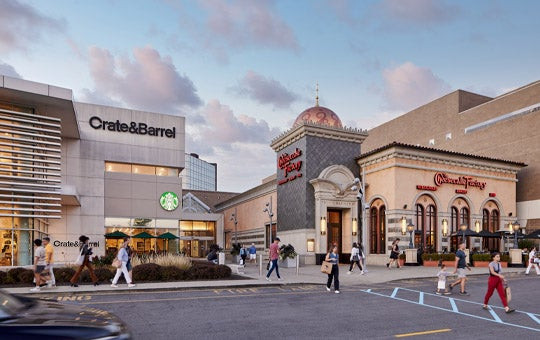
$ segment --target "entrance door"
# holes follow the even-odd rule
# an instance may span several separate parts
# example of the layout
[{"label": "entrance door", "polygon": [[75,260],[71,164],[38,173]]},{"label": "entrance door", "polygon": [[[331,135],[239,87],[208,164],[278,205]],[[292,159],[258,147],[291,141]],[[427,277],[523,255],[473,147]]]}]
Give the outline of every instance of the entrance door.
[{"label": "entrance door", "polygon": [[327,217],[328,223],[328,250],[330,250],[331,246],[336,245],[338,246],[338,253],[341,254],[342,252],[342,212],[339,210],[328,210],[328,219]]}]

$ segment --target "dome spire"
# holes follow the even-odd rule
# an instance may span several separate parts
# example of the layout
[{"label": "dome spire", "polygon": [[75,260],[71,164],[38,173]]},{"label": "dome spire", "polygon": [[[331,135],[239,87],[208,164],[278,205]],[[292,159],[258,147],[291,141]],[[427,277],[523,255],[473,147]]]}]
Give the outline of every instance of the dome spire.
[{"label": "dome spire", "polygon": [[319,89],[319,85],[317,81],[316,88],[316,105],[314,106],[318,107],[319,105],[319,95],[318,97]]}]

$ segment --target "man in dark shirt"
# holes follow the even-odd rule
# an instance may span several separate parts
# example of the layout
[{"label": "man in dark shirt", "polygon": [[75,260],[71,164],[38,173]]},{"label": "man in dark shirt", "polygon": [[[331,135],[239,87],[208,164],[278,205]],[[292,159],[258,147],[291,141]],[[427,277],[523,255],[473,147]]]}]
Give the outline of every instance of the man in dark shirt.
[{"label": "man in dark shirt", "polygon": [[451,291],[455,285],[460,284],[460,295],[469,295],[465,289],[466,278],[465,269],[471,270],[469,266],[467,265],[466,260],[465,248],[466,248],[465,242],[461,242],[458,247],[456,254],[455,265],[455,269],[453,274],[458,274],[458,278],[456,281],[449,285]]}]

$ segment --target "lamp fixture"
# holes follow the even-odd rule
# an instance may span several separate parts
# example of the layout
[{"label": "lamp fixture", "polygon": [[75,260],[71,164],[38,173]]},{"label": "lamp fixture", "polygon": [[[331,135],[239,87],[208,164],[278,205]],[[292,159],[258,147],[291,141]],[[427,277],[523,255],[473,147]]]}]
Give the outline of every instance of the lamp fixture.
[{"label": "lamp fixture", "polygon": [[406,235],[407,229],[407,221],[405,217],[403,216],[401,220],[401,231],[402,235]]},{"label": "lamp fixture", "polygon": [[355,236],[357,235],[358,231],[358,223],[357,218],[353,218],[352,221],[352,235]]},{"label": "lamp fixture", "polygon": [[480,232],[480,223],[477,219],[475,222],[475,232],[478,233]]},{"label": "lamp fixture", "polygon": [[442,234],[444,237],[448,236],[448,221],[445,219],[443,219],[442,222]]},{"label": "lamp fixture", "polygon": [[508,225],[508,227],[510,234],[512,234],[514,230],[513,229],[513,224],[511,221]]},{"label": "lamp fixture", "polygon": [[407,226],[407,231],[408,231],[410,236],[409,245],[409,249],[413,249],[414,248],[413,239],[413,233],[415,226],[411,223],[410,222]]},{"label": "lamp fixture", "polygon": [[320,225],[320,231],[321,235],[326,235],[327,225],[326,217],[322,216],[321,218]]}]

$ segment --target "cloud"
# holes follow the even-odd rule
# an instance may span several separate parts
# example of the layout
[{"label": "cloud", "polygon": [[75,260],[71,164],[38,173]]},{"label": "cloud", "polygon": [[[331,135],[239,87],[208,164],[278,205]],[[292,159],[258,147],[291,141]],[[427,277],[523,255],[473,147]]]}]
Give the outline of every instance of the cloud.
[{"label": "cloud", "polygon": [[426,25],[435,25],[452,21],[457,18],[460,12],[459,7],[453,4],[449,4],[441,0],[384,0],[376,6],[376,13],[385,18],[388,24],[402,24],[419,26]]},{"label": "cloud", "polygon": [[163,112],[170,114],[179,114],[182,109],[199,107],[202,102],[192,81],[185,75],[180,74],[169,56],[163,57],[154,49],[150,47],[135,48],[133,52],[133,59],[126,57],[115,57],[106,49],[91,46],[89,53],[90,72],[97,90],[92,92],[96,95],[110,98],[124,103],[131,107],[145,110]]},{"label": "cloud", "polygon": [[6,53],[15,50],[30,50],[30,47],[36,42],[41,41],[43,36],[47,36],[48,32],[58,32],[62,30],[65,25],[63,21],[47,17],[43,15],[27,4],[23,4],[16,0],[3,0],[0,4],[0,53]]},{"label": "cloud", "polygon": [[234,87],[233,90],[240,95],[244,95],[247,96],[261,104],[270,104],[277,108],[288,108],[292,103],[298,99],[298,96],[284,87],[281,83],[271,78],[267,78],[253,71],[248,71],[244,77],[238,82],[238,86]]},{"label": "cloud", "polygon": [[199,126],[200,136],[204,136],[204,143],[223,148],[230,148],[232,143],[259,143],[269,145],[271,139],[279,134],[279,129],[275,128],[270,128],[267,122],[263,120],[258,121],[254,118],[246,115],[235,115],[229,106],[221,104],[219,101],[214,99],[209,102],[202,110],[201,114],[207,123]]},{"label": "cloud", "polygon": [[226,1],[198,0],[199,8],[202,13],[202,18],[186,17],[187,10],[175,5],[177,11],[182,15],[180,22],[182,28],[192,34],[208,50],[221,61],[226,62],[230,52],[239,49],[254,47],[265,47],[297,51],[299,47],[297,39],[291,27],[280,17],[270,1],[256,1],[248,0]]},{"label": "cloud", "polygon": [[23,78],[15,69],[14,67],[6,63],[3,63],[1,60],[0,63],[0,75],[9,76],[9,77],[18,78]]},{"label": "cloud", "polygon": [[407,62],[393,69],[386,69],[383,71],[384,85],[384,96],[386,100],[388,108],[393,109],[410,110],[448,93],[451,89],[449,85],[445,81],[438,77],[428,68],[419,67],[410,62]]}]

